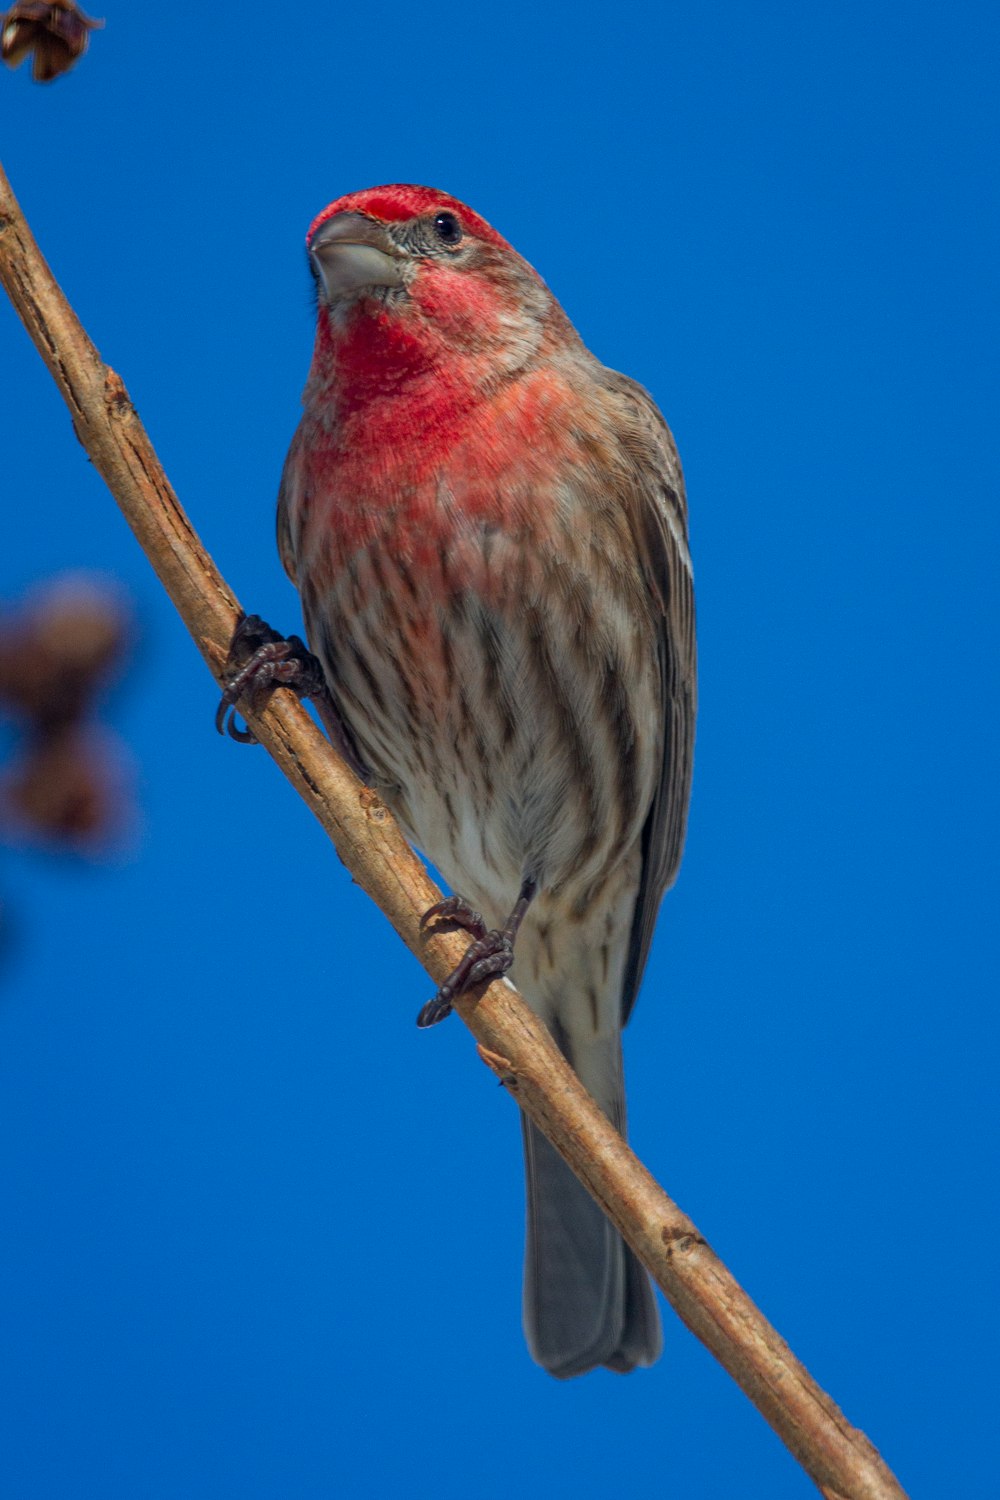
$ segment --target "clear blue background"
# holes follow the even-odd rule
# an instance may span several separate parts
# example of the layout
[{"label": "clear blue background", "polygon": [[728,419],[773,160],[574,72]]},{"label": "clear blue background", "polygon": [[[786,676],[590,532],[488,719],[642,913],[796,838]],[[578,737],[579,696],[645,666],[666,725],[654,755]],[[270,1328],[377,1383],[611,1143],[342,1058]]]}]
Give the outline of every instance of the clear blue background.
[{"label": "clear blue background", "polygon": [[[472,202],[542,271],[599,357],[645,382],[673,424],[686,466],[698,576],[702,699],[689,845],[627,1041],[633,1138],[640,1152],[849,1417],[868,1432],[915,1496],[995,1494],[997,1184],[994,1145],[996,953],[996,10],[987,4],[416,7],[114,5],[79,69],[45,90],[20,73],[0,76],[3,158],[50,262],[106,359],[121,371],[192,520],[245,604],[292,630],[299,614],[272,545],[274,495],[311,348],[304,232],[315,211],[341,192],[386,180],[427,181]],[[132,591],[142,632],[138,664],[109,711],[136,761],[142,818],[125,852],[93,869],[35,854],[7,859],[2,890],[17,935],[0,990],[0,1455],[3,1493],[23,1497],[520,1496],[808,1496],[813,1488],[732,1383],[669,1312],[664,1359],[652,1372],[555,1384],[529,1363],[519,1329],[522,1194],[515,1114],[456,1021],[424,1035],[412,1023],[429,985],[264,754],[216,738],[212,682],[74,436],[51,381],[6,304],[0,307],[4,525],[0,593],[12,598],[45,573],[84,566],[111,572]]]}]

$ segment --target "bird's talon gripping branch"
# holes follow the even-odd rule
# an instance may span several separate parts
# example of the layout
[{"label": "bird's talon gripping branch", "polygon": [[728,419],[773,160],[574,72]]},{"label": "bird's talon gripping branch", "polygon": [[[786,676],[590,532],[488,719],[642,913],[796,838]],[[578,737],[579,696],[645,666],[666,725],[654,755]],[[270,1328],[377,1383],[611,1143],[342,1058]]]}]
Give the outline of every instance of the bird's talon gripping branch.
[{"label": "bird's talon gripping branch", "polygon": [[450,920],[474,933],[476,938],[467,950],[460,962],[440,987],[437,993],[421,1010],[417,1019],[418,1027],[425,1028],[435,1025],[451,1012],[454,1002],[468,989],[486,980],[505,975],[513,964],[515,939],[524,916],[537,890],[537,881],[528,877],[522,884],[517,903],[502,929],[486,930],[482,916],[460,897],[453,896],[435,904],[424,915],[423,920]]},{"label": "bird's talon gripping branch", "polygon": [[282,637],[257,614],[243,617],[235,631],[226,664],[226,686],[215,715],[216,730],[242,743],[255,743],[255,737],[251,731],[238,725],[236,710],[238,700],[245,696],[254,708],[261,706],[275,686],[289,687],[302,698],[325,694],[326,688],[321,665],[298,636]]},{"label": "bird's talon gripping branch", "polygon": [[450,1014],[453,1007],[452,998],[446,994],[447,986],[442,986],[435,997],[424,1005],[417,1017],[417,1027],[424,1029],[436,1025]]},{"label": "bird's talon gripping branch", "polygon": [[426,926],[432,922],[449,922],[469,932],[477,939],[483,939],[487,933],[487,927],[482,915],[460,896],[451,896],[433,905],[425,911],[421,919],[421,925]]},{"label": "bird's talon gripping branch", "polygon": [[494,978],[506,973],[514,962],[513,937],[505,930],[487,931],[471,945],[460,962],[432,999],[420,1010],[416,1024],[423,1029],[436,1024],[451,1012],[454,1002],[468,989],[488,978]]}]

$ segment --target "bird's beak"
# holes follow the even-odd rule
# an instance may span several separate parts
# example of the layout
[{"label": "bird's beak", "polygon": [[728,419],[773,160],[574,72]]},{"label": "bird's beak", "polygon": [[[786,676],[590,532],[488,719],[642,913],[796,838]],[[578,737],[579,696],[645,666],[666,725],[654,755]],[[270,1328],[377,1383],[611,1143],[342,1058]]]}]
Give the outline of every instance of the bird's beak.
[{"label": "bird's beak", "polygon": [[316,231],[309,244],[309,253],[322,281],[327,301],[333,301],[353,297],[368,289],[403,286],[403,253],[392,243],[384,226],[363,214],[342,212],[323,223]]}]

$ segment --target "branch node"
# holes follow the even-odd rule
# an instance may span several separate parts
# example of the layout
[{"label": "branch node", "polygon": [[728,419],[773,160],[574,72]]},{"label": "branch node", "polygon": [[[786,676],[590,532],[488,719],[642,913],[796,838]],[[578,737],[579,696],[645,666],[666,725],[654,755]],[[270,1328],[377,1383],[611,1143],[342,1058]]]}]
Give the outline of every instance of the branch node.
[{"label": "branch node", "polygon": [[379,797],[377,791],[370,787],[365,786],[360,789],[359,796],[359,802],[363,812],[368,820],[379,824],[384,823],[387,813],[387,809]]},{"label": "branch node", "polygon": [[123,419],[132,413],[133,407],[122,379],[118,373],[109,367],[105,367],[105,400],[110,415],[114,418]]},{"label": "branch node", "polygon": [[686,1255],[696,1248],[707,1248],[707,1243],[704,1238],[691,1228],[685,1228],[668,1224],[661,1229],[661,1239],[665,1247],[665,1252],[668,1260],[672,1260],[675,1253]]},{"label": "branch node", "polygon": [[498,1078],[501,1084],[512,1092],[516,1092],[518,1087],[518,1076],[509,1059],[488,1049],[481,1044],[477,1044],[477,1052],[479,1057]]}]

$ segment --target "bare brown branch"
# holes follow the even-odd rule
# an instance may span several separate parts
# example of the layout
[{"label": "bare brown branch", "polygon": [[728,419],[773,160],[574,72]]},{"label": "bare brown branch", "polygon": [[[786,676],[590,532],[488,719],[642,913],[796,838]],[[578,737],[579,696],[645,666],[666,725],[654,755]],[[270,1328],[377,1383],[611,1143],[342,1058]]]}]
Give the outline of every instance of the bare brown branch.
[{"label": "bare brown branch", "polygon": [[[644,1262],[681,1318],[730,1372],[829,1500],[905,1500],[904,1493],[868,1439],[851,1425],[793,1355],[688,1219],[656,1183],[583,1089],[545,1030],[510,985],[497,981],[455,1007],[478,1041],[482,1058],[557,1147]],[[237,620],[237,603],[182,512],[118,375],[104,366],[54,280],[0,170],[0,277],[67,402],[78,435],[120,506],[216,677]],[[420,929],[420,914],[440,896],[376,795],[360,785],[294,698],[278,691],[263,714],[249,716],[253,730],[327,830],[345,864],[438,983],[445,978],[465,950],[466,939],[456,934],[426,936]]]}]

